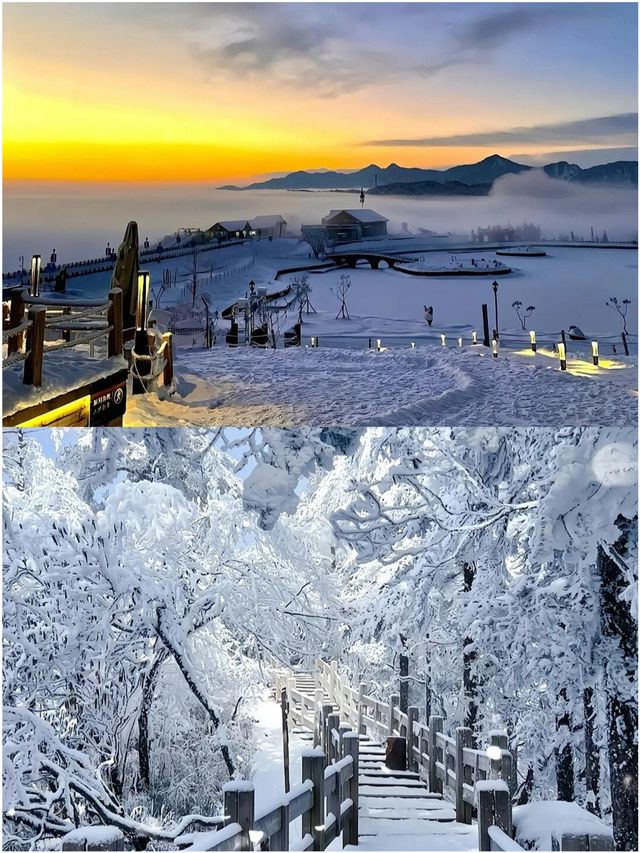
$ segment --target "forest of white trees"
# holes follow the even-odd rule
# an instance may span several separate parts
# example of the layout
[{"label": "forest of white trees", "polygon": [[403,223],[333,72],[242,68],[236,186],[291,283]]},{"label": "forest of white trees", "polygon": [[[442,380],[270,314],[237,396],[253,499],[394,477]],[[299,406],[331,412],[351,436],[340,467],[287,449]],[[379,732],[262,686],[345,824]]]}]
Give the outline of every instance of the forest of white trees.
[{"label": "forest of white trees", "polygon": [[533,429],[317,429],[235,430],[87,430],[5,431],[3,531],[4,535],[4,846],[22,850],[88,823],[120,827],[136,849],[170,849],[176,836],[220,813],[222,786],[231,778],[251,778],[256,750],[254,708],[275,666],[312,667],[315,657],[333,658],[355,683],[366,679],[381,696],[398,689],[400,656],[408,658],[410,699],[422,715],[443,714],[448,728],[469,724],[478,737],[504,727],[519,758],[518,802],[546,799],[574,800],[613,824],[617,849],[637,849],[637,491],[635,431],[599,428]]}]

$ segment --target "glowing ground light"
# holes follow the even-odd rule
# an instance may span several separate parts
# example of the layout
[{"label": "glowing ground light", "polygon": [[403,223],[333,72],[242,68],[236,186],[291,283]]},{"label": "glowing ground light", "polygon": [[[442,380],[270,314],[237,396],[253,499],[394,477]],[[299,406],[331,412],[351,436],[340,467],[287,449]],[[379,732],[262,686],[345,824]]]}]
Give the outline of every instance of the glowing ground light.
[{"label": "glowing ground light", "polygon": [[567,368],[566,355],[566,345],[562,342],[558,342],[558,354],[560,362],[560,367],[564,372]]},{"label": "glowing ground light", "polygon": [[441,334],[441,344],[442,346],[446,346],[446,336],[443,334]]},{"label": "glowing ground light", "polygon": [[458,339],[458,347],[460,347],[460,349],[463,345],[463,339],[464,338],[460,337]]},{"label": "glowing ground light", "polygon": [[492,341],[492,353],[494,358],[498,357],[499,344],[496,338],[495,337]]},{"label": "glowing ground light", "polygon": [[411,344],[411,348],[414,349],[416,348],[416,345],[414,341],[412,341]]},{"label": "glowing ground light", "polygon": [[477,333],[474,329],[474,331],[472,331],[472,344],[476,345],[477,343]]},{"label": "glowing ground light", "polygon": [[381,350],[381,339],[377,339],[376,342],[376,347],[378,352],[382,351]]},{"label": "glowing ground light", "polygon": [[536,333],[533,329],[529,333],[530,338],[531,350],[534,352],[538,351],[537,350]]},{"label": "glowing ground light", "polygon": [[311,347],[314,348],[316,347],[316,339],[315,337],[311,337]]},{"label": "glowing ground light", "polygon": [[597,341],[592,341],[591,348],[592,346],[592,352],[593,364],[598,367],[599,361],[599,345]]}]

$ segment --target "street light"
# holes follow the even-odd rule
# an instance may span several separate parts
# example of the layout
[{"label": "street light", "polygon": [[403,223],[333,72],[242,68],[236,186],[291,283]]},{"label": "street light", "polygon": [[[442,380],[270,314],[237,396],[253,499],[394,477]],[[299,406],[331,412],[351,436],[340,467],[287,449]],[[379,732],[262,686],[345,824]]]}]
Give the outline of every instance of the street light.
[{"label": "street light", "polygon": [[30,282],[30,296],[36,297],[39,296],[41,267],[41,255],[33,255],[31,263]]},{"label": "street light", "polygon": [[499,283],[495,280],[492,284],[494,294],[495,314],[495,336],[499,341],[499,333],[498,310],[498,301],[497,296]]},{"label": "street light", "polygon": [[152,373],[147,327],[147,318],[150,287],[150,274],[146,271],[139,271],[137,279],[136,327],[132,357],[133,376],[132,394],[141,394],[147,391],[147,377]]}]

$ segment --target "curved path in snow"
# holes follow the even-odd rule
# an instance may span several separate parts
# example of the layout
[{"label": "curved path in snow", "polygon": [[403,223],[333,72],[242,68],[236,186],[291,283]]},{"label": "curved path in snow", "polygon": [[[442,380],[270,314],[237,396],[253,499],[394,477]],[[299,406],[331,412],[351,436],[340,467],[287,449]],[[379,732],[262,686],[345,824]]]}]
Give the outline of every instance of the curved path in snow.
[{"label": "curved path in snow", "polygon": [[605,425],[628,426],[637,423],[637,398],[634,364],[615,370],[603,370],[587,375],[559,371],[557,358],[525,358],[512,355],[493,358],[488,350],[429,347],[378,352],[339,349],[235,350],[219,347],[209,350],[181,350],[177,356],[178,392],[167,400],[133,398],[126,424],[273,425],[414,425],[519,426]]}]

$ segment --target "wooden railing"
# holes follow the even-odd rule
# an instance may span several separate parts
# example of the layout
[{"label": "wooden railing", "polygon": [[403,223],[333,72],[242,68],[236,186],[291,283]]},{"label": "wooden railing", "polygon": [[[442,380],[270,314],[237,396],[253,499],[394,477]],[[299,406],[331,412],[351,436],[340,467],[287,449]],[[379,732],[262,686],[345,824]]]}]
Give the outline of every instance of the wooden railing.
[{"label": "wooden railing", "polygon": [[302,753],[302,782],[282,797],[274,807],[258,815],[255,814],[255,788],[250,782],[230,782],[224,788],[224,827],[216,831],[181,836],[175,840],[179,849],[210,851],[290,850],[290,824],[298,818],[302,817],[302,841],[294,848],[298,850],[325,850],[342,832],[344,844],[358,844],[358,788],[359,742],[358,734],[340,722],[340,714],[326,713],[317,731],[319,742]]},{"label": "wooden railing", "polygon": [[[24,361],[23,384],[41,386],[45,358],[64,349],[94,344],[96,340],[107,336],[107,357],[122,355],[123,346],[122,315],[122,291],[116,288],[110,291],[106,304],[95,300],[75,300],[65,303],[58,300],[47,301],[47,297],[29,297],[24,290],[14,289],[11,293],[8,319],[3,328],[3,341],[7,346],[6,356],[3,360],[3,369]],[[61,342],[45,348],[45,338],[53,334],[59,334]]]},{"label": "wooden railing", "polygon": [[[320,690],[331,698],[346,721],[354,725],[361,734],[382,742],[395,737],[406,740],[407,769],[419,773],[427,780],[431,792],[445,795],[449,788],[455,805],[456,821],[470,825],[476,808],[478,817],[480,850],[498,849],[521,850],[511,838],[511,797],[515,793],[516,781],[515,767],[511,752],[507,748],[507,735],[503,732],[492,732],[486,749],[473,748],[474,734],[468,727],[457,727],[452,735],[444,733],[444,717],[432,715],[427,725],[419,721],[417,707],[408,707],[406,714],[399,709],[399,695],[393,693],[385,703],[367,694],[367,685],[362,683],[355,690],[339,675],[336,665],[319,660],[316,664],[317,679]],[[495,826],[508,836],[510,845],[499,848],[500,835],[490,843],[489,828]]]}]

